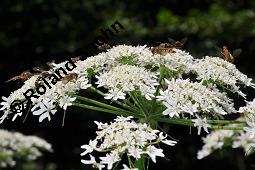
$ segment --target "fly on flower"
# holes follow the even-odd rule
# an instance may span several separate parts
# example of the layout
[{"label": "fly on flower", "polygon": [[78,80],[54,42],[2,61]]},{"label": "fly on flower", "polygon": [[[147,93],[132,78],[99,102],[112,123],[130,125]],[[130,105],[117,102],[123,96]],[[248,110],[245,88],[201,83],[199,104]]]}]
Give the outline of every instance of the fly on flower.
[{"label": "fly on flower", "polygon": [[39,75],[35,83],[36,88],[41,82],[42,80],[43,79],[50,76],[51,74],[47,71],[39,67],[34,67],[33,70],[34,71],[38,73],[39,73]]},{"label": "fly on flower", "polygon": [[81,56],[76,56],[78,57],[73,57],[72,56],[71,61],[75,63],[76,62],[80,60]]},{"label": "fly on flower", "polygon": [[166,55],[168,53],[175,53],[175,50],[174,52],[173,48],[168,47],[168,43],[160,43],[159,46],[153,47],[152,46],[151,51],[153,54],[157,54]]},{"label": "fly on flower", "polygon": [[238,48],[238,49],[233,50],[232,54],[231,54],[226,46],[223,46],[222,50],[221,48],[217,47],[216,48],[220,55],[221,56],[227,61],[231,63],[233,63],[235,58],[241,54],[242,50],[243,49]]},{"label": "fly on flower", "polygon": [[24,81],[28,79],[33,76],[33,72],[32,74],[29,70],[27,70],[18,75],[13,77],[6,81],[6,83],[12,81],[18,81],[16,80]]},{"label": "fly on flower", "polygon": [[168,38],[168,41],[170,42],[166,43],[160,43],[159,46],[151,48],[152,53],[154,54],[158,54],[165,55],[168,53],[174,53],[176,52],[172,49],[174,48],[178,49],[182,48],[185,43],[186,43],[187,39],[186,37],[184,38],[183,39],[179,41],[175,41],[174,39],[170,38]]},{"label": "fly on flower", "polygon": [[65,84],[69,83],[68,82],[77,80],[78,76],[78,74],[74,73],[69,73],[69,74],[65,76],[60,80]]},{"label": "fly on flower", "polygon": [[102,45],[97,45],[96,43],[96,47],[97,46],[99,50],[103,51],[107,51],[106,50],[111,48],[111,45],[108,44],[101,41],[98,42],[103,43]]},{"label": "fly on flower", "polygon": [[186,38],[182,38],[179,42],[177,39],[177,41],[171,38],[168,38],[169,43],[167,43],[167,46],[171,48],[174,48],[181,49],[187,41],[187,37],[184,37]]},{"label": "fly on flower", "polygon": [[46,62],[46,64],[49,68],[53,68],[54,66],[53,62],[54,64],[55,62],[55,60],[50,61],[52,62]]}]

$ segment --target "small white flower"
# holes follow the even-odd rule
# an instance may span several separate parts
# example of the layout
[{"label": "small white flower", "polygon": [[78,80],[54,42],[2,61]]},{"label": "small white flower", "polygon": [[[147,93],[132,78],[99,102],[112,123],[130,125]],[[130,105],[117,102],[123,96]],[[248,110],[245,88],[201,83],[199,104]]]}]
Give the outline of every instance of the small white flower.
[{"label": "small white flower", "polygon": [[161,141],[162,142],[170,146],[174,146],[174,145],[178,143],[175,141],[166,139],[167,137],[167,133],[164,137],[163,132],[160,132],[159,135],[159,137]]},{"label": "small white flower", "polygon": [[6,111],[0,118],[0,124],[3,123],[4,120],[8,117],[8,113]]},{"label": "small white flower", "polygon": [[118,162],[120,159],[119,155],[116,153],[112,153],[110,154],[106,154],[106,156],[104,157],[100,157],[101,161],[100,163],[103,164],[107,164],[107,169],[112,169],[114,163]]},{"label": "small white flower", "polygon": [[93,122],[96,123],[98,127],[98,129],[104,129],[108,127],[108,124],[107,123],[103,123],[96,121]]},{"label": "small white flower", "polygon": [[207,121],[206,117],[205,116],[202,120],[199,116],[196,115],[197,119],[192,119],[192,122],[194,122],[194,126],[198,128],[198,134],[199,136],[201,132],[201,128],[203,128],[205,132],[209,133],[208,130],[209,126],[210,127],[212,126],[208,124]]},{"label": "small white flower", "polygon": [[106,166],[102,164],[96,162],[95,157],[91,155],[88,156],[90,156],[90,160],[83,160],[82,158],[81,162],[84,164],[92,164],[92,165],[94,168],[98,168],[100,170],[104,168]]},{"label": "small white flower", "polygon": [[90,156],[90,160],[83,160],[82,158],[81,162],[84,164],[92,164],[96,163],[95,157],[91,155],[88,156]]},{"label": "small white flower", "polygon": [[46,118],[48,118],[49,122],[51,119],[50,113],[54,115],[57,111],[55,108],[55,104],[54,106],[53,101],[44,100],[38,104],[40,108],[38,109],[40,110],[33,111],[33,115],[40,115],[39,120],[39,122],[41,122]]},{"label": "small white flower", "polygon": [[123,93],[120,89],[119,91],[116,87],[116,89],[111,89],[110,88],[109,93],[105,94],[105,97],[103,98],[108,99],[112,99],[114,100],[123,99],[121,100],[125,99],[125,95],[127,94]]},{"label": "small white flower", "polygon": [[0,105],[2,105],[1,109],[0,107],[0,112],[1,110],[5,110],[9,108],[10,108],[10,106],[12,103],[13,100],[10,95],[8,98],[7,98],[3,96],[2,95],[3,102],[0,103]]},{"label": "small white flower", "polygon": [[156,163],[156,156],[163,157],[164,157],[163,150],[161,149],[159,149],[154,146],[148,146],[146,152],[151,158],[154,163]]},{"label": "small white flower", "polygon": [[61,98],[59,102],[59,106],[65,110],[67,109],[67,107],[72,105],[72,102],[76,100],[76,97],[73,97],[65,96]]},{"label": "small white flower", "polygon": [[82,153],[81,152],[81,156],[83,156],[89,153],[94,152],[92,151],[96,148],[97,142],[96,140],[91,141],[93,140],[90,140],[89,143],[89,145],[82,145],[81,148],[86,150]]},{"label": "small white flower", "polygon": [[86,89],[92,86],[91,85],[90,83],[89,85],[89,80],[84,76],[82,77],[80,77],[77,81],[78,84],[80,84],[80,89]]}]

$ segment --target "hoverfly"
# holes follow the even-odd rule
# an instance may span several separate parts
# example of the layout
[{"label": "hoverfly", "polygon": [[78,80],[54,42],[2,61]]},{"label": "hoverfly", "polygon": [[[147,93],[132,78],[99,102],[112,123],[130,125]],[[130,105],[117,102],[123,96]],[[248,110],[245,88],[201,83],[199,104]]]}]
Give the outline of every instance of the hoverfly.
[{"label": "hoverfly", "polygon": [[34,74],[27,70],[23,72],[19,75],[13,77],[6,81],[6,83],[12,81],[14,81],[19,80],[24,81],[28,79],[34,75]]},{"label": "hoverfly", "polygon": [[101,41],[97,41],[100,43],[104,43],[101,45],[97,45],[96,43],[97,48],[102,51],[106,51],[106,50],[111,48],[112,47],[108,44]]},{"label": "hoverfly", "polygon": [[34,66],[33,71],[38,72],[34,74],[36,75],[39,74],[39,75],[35,82],[35,86],[38,86],[41,82],[42,79],[50,76],[50,73],[48,71],[44,70],[39,67],[35,67]]},{"label": "hoverfly", "polygon": [[78,76],[78,74],[74,73],[70,73],[68,74],[61,79],[61,81],[65,84],[66,84],[71,81],[76,80],[77,80]]},{"label": "hoverfly", "polygon": [[49,68],[53,68],[54,66],[53,62],[54,64],[55,62],[55,60],[50,61],[52,62],[46,62],[46,64]]},{"label": "hoverfly", "polygon": [[170,42],[166,43],[160,43],[159,46],[155,47],[154,46],[151,50],[153,54],[158,53],[156,54],[166,55],[168,53],[174,53],[176,52],[172,49],[174,48],[178,48],[176,49],[182,48],[185,43],[187,40],[187,38],[183,38],[183,39],[179,41],[175,41],[174,39],[170,38],[168,38],[168,41]]},{"label": "hoverfly", "polygon": [[166,55],[168,53],[175,53],[175,51],[171,48],[165,47],[165,46],[162,42],[160,45],[156,47],[152,47],[151,50],[151,51],[153,54],[157,54]]},{"label": "hoverfly", "polygon": [[76,56],[78,57],[73,57],[72,56],[71,61],[75,63],[76,62],[80,60],[81,58],[81,56]]},{"label": "hoverfly", "polygon": [[221,55],[224,59],[225,60],[231,63],[233,63],[235,58],[241,54],[242,50],[240,48],[233,50],[232,54],[231,54],[226,46],[222,46],[224,47],[222,49],[218,47],[216,47],[216,48]]},{"label": "hoverfly", "polygon": [[166,43],[168,47],[173,48],[181,49],[183,46],[187,41],[187,37],[184,38],[179,41],[175,41],[174,39],[170,38],[168,38],[169,43]]}]

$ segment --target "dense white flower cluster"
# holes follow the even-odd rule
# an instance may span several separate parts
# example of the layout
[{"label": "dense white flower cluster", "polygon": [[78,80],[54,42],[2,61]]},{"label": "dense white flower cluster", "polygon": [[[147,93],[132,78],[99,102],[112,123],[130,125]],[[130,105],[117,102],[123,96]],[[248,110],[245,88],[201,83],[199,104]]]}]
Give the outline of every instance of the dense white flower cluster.
[{"label": "dense white flower cluster", "polygon": [[176,79],[177,80],[172,79],[171,81],[164,79],[167,85],[167,89],[163,91],[162,89],[160,92],[160,96],[157,96],[158,100],[162,100],[167,109],[162,113],[165,115],[169,115],[170,117],[179,116],[184,113],[188,113],[192,115],[199,112],[208,113],[208,114],[217,113],[223,115],[230,113],[236,112],[233,106],[234,105],[230,99],[223,93],[220,93],[218,89],[214,88],[209,88],[205,86],[200,83],[194,82],[190,82],[190,80]]},{"label": "dense white flower cluster", "polygon": [[[167,139],[167,135],[164,135],[161,131],[151,129],[147,124],[137,123],[130,119],[133,117],[117,117],[114,121],[109,124],[105,123],[95,122],[97,124],[99,131],[96,132],[97,136],[94,140],[90,140],[89,144],[81,146],[81,148],[86,150],[81,154],[83,156],[89,154],[90,158],[89,160],[81,160],[82,163],[87,164],[92,164],[96,168],[101,169],[107,166],[107,169],[112,169],[113,165],[121,160],[121,157],[126,156],[136,160],[140,159],[144,155],[148,155],[154,163],[156,160],[156,156],[164,157],[163,150],[153,145],[161,143],[161,142],[171,146],[175,145],[177,141],[169,140]],[[94,156],[90,155],[94,151],[101,152],[106,154],[105,156],[99,157],[100,161],[97,161]],[[125,165],[123,165],[125,170],[129,168]]]},{"label": "dense white flower cluster", "polygon": [[243,92],[239,90],[241,84],[255,88],[255,84],[251,83],[252,79],[247,77],[246,75],[242,73],[237,69],[235,65],[221,58],[215,57],[211,57],[207,56],[203,59],[196,59],[196,60],[192,68],[196,73],[198,77],[196,78],[199,80],[211,80],[216,81],[221,83],[222,82],[226,85],[230,86],[230,89],[242,96],[244,97],[246,96]]},{"label": "dense white flower cluster", "polygon": [[234,133],[233,131],[223,130],[216,130],[205,136],[207,137],[202,138],[204,143],[204,145],[200,151],[198,151],[197,156],[198,159],[201,159],[209,155],[214,151],[220,149],[224,146],[224,139],[230,138],[233,137]]},{"label": "dense white flower cluster", "polygon": [[[51,114],[55,114],[57,105],[65,110],[71,105],[75,98],[68,95],[82,89],[86,89],[91,86],[88,79],[88,72],[90,68],[94,72],[97,79],[98,79],[97,84],[108,88],[108,92],[104,98],[117,100],[125,98],[125,93],[137,88],[149,101],[155,92],[155,88],[159,74],[158,72],[153,72],[144,68],[144,67],[149,65],[158,67],[162,64],[164,64],[170,69],[175,70],[180,67],[189,71],[193,61],[193,57],[187,53],[178,49],[174,49],[175,52],[164,56],[158,56],[158,54],[153,54],[147,46],[138,46],[136,47],[124,45],[120,45],[114,47],[106,52],[101,53],[95,56],[87,58],[86,60],[80,60],[75,63],[76,67],[71,72],[77,74],[76,79],[69,81],[59,81],[47,90],[45,94],[41,95],[37,98],[32,98],[32,111],[34,115],[39,115],[39,121],[42,121],[46,118],[51,121]],[[36,84],[40,78],[40,75],[35,75],[26,81],[25,81],[23,86],[19,89],[11,93],[9,97],[2,97],[4,102],[1,102],[2,107],[0,109],[4,114],[0,118],[0,122],[3,122],[11,112],[10,107],[11,103],[15,100],[25,101],[24,93],[29,89],[36,89]],[[47,72],[51,74],[61,67],[65,67],[66,61],[58,64],[52,63],[53,67]],[[13,113],[13,120],[15,120],[17,116],[21,116],[23,114],[19,112],[17,113]],[[28,103],[24,102],[25,106]]]},{"label": "dense white flower cluster", "polygon": [[149,100],[151,100],[151,97],[156,97],[153,95],[156,91],[155,86],[159,85],[158,84],[157,82],[157,78],[156,74],[148,71],[145,68],[141,67],[126,65],[121,65],[119,66],[114,67],[107,72],[105,72],[95,77],[99,80],[95,83],[98,84],[98,87],[102,87],[102,86],[108,89],[109,89],[109,93],[105,96],[106,99],[110,99],[113,98],[113,100],[121,99],[125,99],[126,92],[134,91],[137,87],[144,96]]},{"label": "dense white flower cluster", "polygon": [[37,159],[38,157],[42,155],[41,150],[44,151],[52,151],[51,144],[40,138],[35,136],[26,136],[20,133],[16,132],[10,132],[6,130],[0,130],[0,168],[8,167],[12,167],[16,165],[16,161],[19,160],[26,160],[28,161]]},{"label": "dense white flower cluster", "polygon": [[[209,155],[216,150],[218,150],[224,148],[224,146],[228,146],[234,148],[242,148],[246,154],[247,155],[248,155],[254,152],[255,142],[255,125],[254,120],[246,120],[247,123],[248,121],[248,127],[244,127],[244,131],[240,130],[236,131],[226,130],[216,130],[209,134],[204,138],[203,139],[204,145],[200,151],[198,153],[196,158],[201,159]],[[241,120],[243,119],[239,119],[237,120]],[[237,125],[233,126],[234,127]]]}]

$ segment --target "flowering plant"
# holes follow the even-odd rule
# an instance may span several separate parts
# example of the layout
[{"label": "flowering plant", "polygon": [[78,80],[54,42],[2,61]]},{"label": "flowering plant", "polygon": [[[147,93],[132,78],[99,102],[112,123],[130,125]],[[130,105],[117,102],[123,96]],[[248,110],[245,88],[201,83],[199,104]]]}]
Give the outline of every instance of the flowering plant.
[{"label": "flowering plant", "polygon": [[[14,120],[23,114],[22,112],[12,112],[11,103],[16,100],[23,101],[24,105],[29,107],[33,115],[39,116],[39,123],[46,119],[51,120],[52,115],[56,114],[57,109],[63,109],[65,114],[68,107],[78,107],[118,115],[116,119],[109,124],[95,121],[98,127],[97,136],[81,147],[85,151],[80,155],[88,157],[80,161],[85,164],[90,164],[97,169],[113,169],[119,167],[119,162],[123,163],[121,167],[126,170],[131,169],[145,169],[150,159],[156,163],[156,157],[164,157],[163,150],[158,147],[162,143],[173,146],[178,142],[170,139],[167,134],[158,130],[159,123],[172,124],[184,126],[197,127],[199,136],[203,130],[207,133],[211,132],[207,137],[203,138],[205,144],[198,154],[199,159],[208,155],[213,151],[229,144],[234,148],[240,147],[252,154],[252,149],[255,145],[255,125],[254,121],[255,107],[255,101],[247,101],[247,95],[243,91],[243,87],[255,88],[253,81],[238,70],[235,65],[219,57],[205,57],[201,59],[194,58],[188,53],[182,50],[173,48],[168,52],[160,53],[152,52],[151,47],[139,46],[118,45],[106,51],[83,60],[75,61],[75,68],[63,78],[42,95],[33,98],[29,102],[23,95],[27,90],[37,88],[36,84],[40,83],[40,75],[35,75],[28,79],[21,88],[13,92],[7,97],[3,97],[2,108],[3,114],[0,120],[1,122],[10,117]],[[103,97],[105,102],[98,101],[87,97],[85,92],[92,92]],[[233,96],[240,96],[248,105],[237,108]],[[65,62],[53,63],[51,68],[47,73],[49,74],[64,66]],[[97,152],[104,155],[97,158],[91,152]],[[70,79],[64,79],[72,74],[76,74]],[[231,118],[227,115],[233,115],[235,119]]]}]

